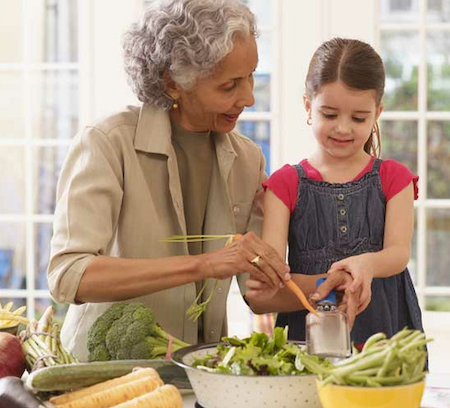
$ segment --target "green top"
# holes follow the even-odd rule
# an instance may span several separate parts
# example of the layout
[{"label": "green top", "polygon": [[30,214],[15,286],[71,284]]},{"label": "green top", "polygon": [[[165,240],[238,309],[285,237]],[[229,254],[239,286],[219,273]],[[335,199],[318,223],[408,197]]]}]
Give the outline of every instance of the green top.
[{"label": "green top", "polygon": [[[215,154],[213,144],[211,132],[200,132],[190,131],[183,128],[175,122],[171,120],[172,134],[172,141],[177,158],[183,201],[187,232],[188,235],[197,235],[204,234],[204,221],[209,191],[212,167],[212,161]],[[189,252],[192,255],[197,255],[203,253],[203,242],[193,242],[188,244]],[[203,331],[203,321],[201,316],[198,321],[198,339],[200,343],[204,338]],[[203,285],[203,280],[196,282],[197,295]],[[203,293],[201,301],[205,301]]]}]

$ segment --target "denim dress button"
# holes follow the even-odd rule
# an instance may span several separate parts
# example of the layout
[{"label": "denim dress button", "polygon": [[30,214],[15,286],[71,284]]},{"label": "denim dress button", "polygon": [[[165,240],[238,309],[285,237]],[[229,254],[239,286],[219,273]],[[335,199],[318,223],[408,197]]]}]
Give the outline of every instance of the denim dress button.
[{"label": "denim dress button", "polygon": [[346,211],[343,207],[341,210],[340,208],[340,213],[342,216],[346,215]]},{"label": "denim dress button", "polygon": [[346,233],[347,231],[347,226],[344,225],[340,227],[340,229],[342,233]]},{"label": "denim dress button", "polygon": [[339,201],[343,201],[344,199],[344,195],[343,194],[339,194],[338,193],[337,198]]}]

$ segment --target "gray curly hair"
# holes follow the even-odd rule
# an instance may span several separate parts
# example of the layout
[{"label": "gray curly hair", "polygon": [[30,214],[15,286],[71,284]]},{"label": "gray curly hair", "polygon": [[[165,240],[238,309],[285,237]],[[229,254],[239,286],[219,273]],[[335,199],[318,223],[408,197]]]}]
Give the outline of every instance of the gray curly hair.
[{"label": "gray curly hair", "polygon": [[235,38],[238,33],[257,36],[255,17],[248,7],[239,0],[157,0],[147,8],[139,22],[133,24],[124,37],[124,47],[125,70],[128,76],[128,81],[137,97],[142,102],[155,105],[169,110],[173,103],[172,99],[165,91],[164,72],[169,73],[170,77],[184,90],[190,90],[200,78],[208,77],[217,63],[232,51]]}]

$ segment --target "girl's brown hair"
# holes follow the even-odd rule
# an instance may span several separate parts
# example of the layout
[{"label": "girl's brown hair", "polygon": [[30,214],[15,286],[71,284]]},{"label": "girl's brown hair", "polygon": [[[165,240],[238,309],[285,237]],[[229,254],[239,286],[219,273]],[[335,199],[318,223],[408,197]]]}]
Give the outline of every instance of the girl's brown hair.
[{"label": "girl's brown hair", "polygon": [[[319,92],[321,87],[327,84],[341,80],[347,87],[359,90],[376,90],[376,106],[380,105],[384,91],[385,81],[385,72],[382,60],[378,53],[368,43],[353,39],[334,38],[323,43],[315,52],[310,63],[305,83],[306,95],[311,100]],[[365,152],[379,157],[381,151],[381,141],[378,123],[375,123],[373,130],[364,147]]]}]

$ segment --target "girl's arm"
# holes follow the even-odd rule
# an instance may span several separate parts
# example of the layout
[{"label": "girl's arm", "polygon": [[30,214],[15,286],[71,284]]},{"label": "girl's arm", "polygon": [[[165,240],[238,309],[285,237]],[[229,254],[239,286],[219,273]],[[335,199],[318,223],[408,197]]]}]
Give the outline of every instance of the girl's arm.
[{"label": "girl's arm", "polygon": [[[268,188],[265,193],[264,202],[264,216],[262,232],[262,239],[276,250],[282,259],[286,259],[288,232],[290,216],[290,212],[287,206]],[[304,308],[297,298],[289,289],[285,288],[280,289],[267,287],[268,285],[258,280],[250,278],[246,284],[248,288],[245,298],[254,313],[283,312],[297,311]],[[298,286],[300,287],[307,297],[315,291],[317,279],[327,274],[313,276],[298,274],[292,274],[291,277]],[[338,278],[348,283],[351,278],[345,279],[344,273],[343,277]]]},{"label": "girl's arm", "polygon": [[406,267],[410,258],[410,249],[414,226],[414,212],[413,203],[414,199],[413,182],[389,200],[387,204],[386,211],[384,238],[383,250],[377,252],[367,253],[347,258],[333,264],[328,272],[331,273],[337,270],[344,270],[352,274],[354,281],[349,290],[351,291],[360,288],[362,291],[362,303],[364,308],[369,304],[371,295],[371,283],[373,278],[382,278],[389,277],[402,272]]}]

